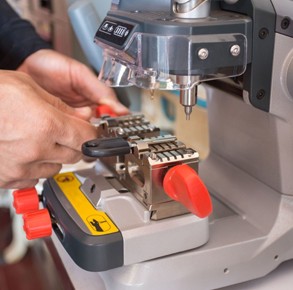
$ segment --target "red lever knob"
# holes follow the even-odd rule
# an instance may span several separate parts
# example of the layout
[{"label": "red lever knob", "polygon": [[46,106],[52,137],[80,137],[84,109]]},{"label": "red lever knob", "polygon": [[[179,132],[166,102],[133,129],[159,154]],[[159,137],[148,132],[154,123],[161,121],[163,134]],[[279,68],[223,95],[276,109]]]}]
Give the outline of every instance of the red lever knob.
[{"label": "red lever knob", "polygon": [[25,213],[23,216],[23,221],[24,223],[23,228],[26,234],[26,238],[29,240],[46,237],[50,236],[52,233],[52,226],[49,211],[46,209],[42,209],[36,211]]},{"label": "red lever knob", "polygon": [[100,105],[96,107],[96,117],[102,117],[104,115],[108,115],[112,117],[117,117],[117,114],[107,105]]},{"label": "red lever knob", "polygon": [[28,188],[26,189],[14,190],[13,194],[14,199],[13,206],[15,209],[17,214],[21,214],[32,211],[38,210],[39,206],[39,199],[38,194],[35,188]]},{"label": "red lever knob", "polygon": [[194,213],[197,217],[203,218],[209,216],[212,211],[212,204],[210,196],[208,191],[204,184],[196,172],[189,165],[184,164],[172,167],[167,173],[164,178],[163,185],[165,192],[173,199],[183,204],[190,212]]}]

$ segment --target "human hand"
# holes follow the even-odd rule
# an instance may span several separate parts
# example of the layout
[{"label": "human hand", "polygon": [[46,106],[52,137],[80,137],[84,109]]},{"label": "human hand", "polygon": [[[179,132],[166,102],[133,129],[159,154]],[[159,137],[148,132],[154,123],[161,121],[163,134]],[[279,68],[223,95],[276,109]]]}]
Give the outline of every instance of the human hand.
[{"label": "human hand", "polygon": [[62,99],[64,102],[73,107],[95,106],[98,104],[106,105],[112,108],[115,113],[119,115],[127,114],[129,112],[127,108],[122,105],[117,99],[114,91],[99,81],[92,71],[85,65],[71,58],[65,56],[55,51],[47,49],[43,49],[36,52],[29,56],[18,69],[18,70],[29,74],[39,85],[52,94]]},{"label": "human hand", "polygon": [[5,71],[0,71],[0,114],[1,118],[0,127],[0,188],[17,188],[30,187],[35,185],[39,178],[44,178],[52,176],[58,172],[61,168],[61,164],[68,164],[77,162],[82,156],[80,151],[83,143],[89,140],[96,138],[96,129],[83,119],[87,119],[87,114],[83,115],[82,111],[72,108],[40,87],[27,75],[19,72]]}]

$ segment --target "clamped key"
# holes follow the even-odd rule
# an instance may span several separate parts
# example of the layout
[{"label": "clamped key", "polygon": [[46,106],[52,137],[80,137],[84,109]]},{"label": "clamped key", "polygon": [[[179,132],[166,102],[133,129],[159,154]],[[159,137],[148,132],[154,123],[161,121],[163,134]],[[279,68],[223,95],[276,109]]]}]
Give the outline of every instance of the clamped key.
[{"label": "clamped key", "polygon": [[129,154],[131,151],[131,147],[130,143],[122,138],[118,137],[113,137],[115,138],[106,138],[96,139],[86,142],[82,145],[82,151],[84,155],[97,158],[105,157],[118,156]]}]

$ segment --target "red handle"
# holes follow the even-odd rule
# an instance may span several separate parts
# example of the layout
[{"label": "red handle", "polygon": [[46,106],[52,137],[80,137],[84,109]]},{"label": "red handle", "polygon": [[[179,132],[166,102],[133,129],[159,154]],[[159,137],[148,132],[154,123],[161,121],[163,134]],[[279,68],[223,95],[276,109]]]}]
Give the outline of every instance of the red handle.
[{"label": "red handle", "polygon": [[212,210],[212,204],[210,196],[208,191],[206,187],[196,172],[189,165],[184,164],[172,167],[167,173],[164,178],[163,185],[165,192],[173,199],[183,204],[188,210],[196,215],[201,218],[207,217],[211,214]]}]

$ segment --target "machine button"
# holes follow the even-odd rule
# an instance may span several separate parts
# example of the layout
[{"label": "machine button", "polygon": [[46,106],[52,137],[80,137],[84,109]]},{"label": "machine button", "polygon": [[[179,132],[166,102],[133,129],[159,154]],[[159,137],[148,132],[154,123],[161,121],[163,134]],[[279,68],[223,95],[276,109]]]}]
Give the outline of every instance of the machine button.
[{"label": "machine button", "polygon": [[164,189],[168,196],[173,199],[181,203],[191,212],[197,216],[201,218],[207,217],[211,214],[212,210],[212,204],[210,196],[208,191],[206,187],[196,172],[189,166],[185,164],[172,167],[167,173],[164,178],[163,185]]},{"label": "machine button", "polygon": [[14,199],[13,206],[15,209],[17,214],[22,214],[27,212],[34,211],[38,210],[39,206],[39,197],[37,192],[35,188],[28,188],[26,189],[14,190],[13,194]]},{"label": "machine button", "polygon": [[43,209],[35,211],[26,213],[23,216],[23,221],[24,223],[23,228],[26,234],[26,238],[29,240],[46,237],[50,236],[52,233],[52,225],[50,215],[48,210],[46,209]]}]

